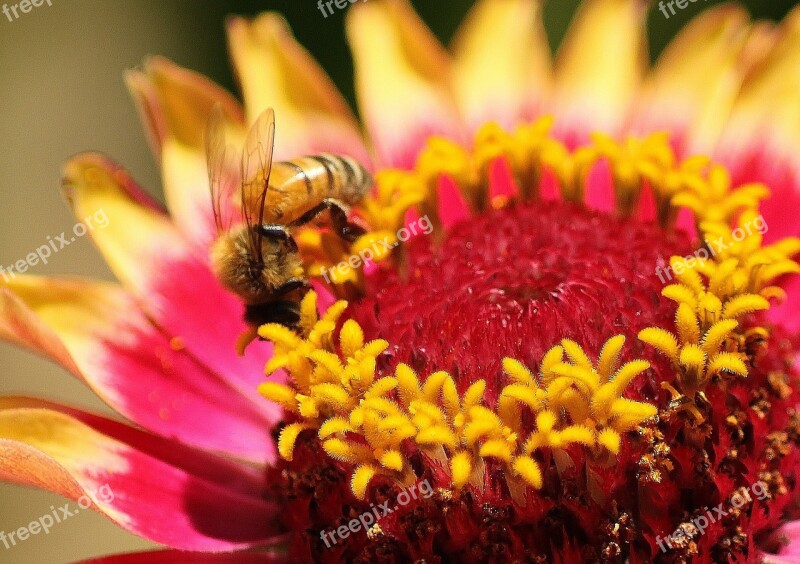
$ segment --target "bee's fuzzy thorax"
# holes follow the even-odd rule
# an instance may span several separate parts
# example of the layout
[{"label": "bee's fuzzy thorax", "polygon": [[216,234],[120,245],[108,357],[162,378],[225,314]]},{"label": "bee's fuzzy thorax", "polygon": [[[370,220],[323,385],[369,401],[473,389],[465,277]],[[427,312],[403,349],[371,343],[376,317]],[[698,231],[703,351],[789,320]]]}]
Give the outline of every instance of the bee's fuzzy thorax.
[{"label": "bee's fuzzy thorax", "polygon": [[298,272],[302,272],[300,258],[296,252],[289,249],[285,243],[266,238],[262,239],[262,249],[263,265],[253,264],[250,239],[245,228],[241,226],[221,235],[213,245],[210,254],[212,267],[216,276],[226,288],[237,294],[246,304],[258,304],[270,301],[275,290],[288,280],[296,276]]}]

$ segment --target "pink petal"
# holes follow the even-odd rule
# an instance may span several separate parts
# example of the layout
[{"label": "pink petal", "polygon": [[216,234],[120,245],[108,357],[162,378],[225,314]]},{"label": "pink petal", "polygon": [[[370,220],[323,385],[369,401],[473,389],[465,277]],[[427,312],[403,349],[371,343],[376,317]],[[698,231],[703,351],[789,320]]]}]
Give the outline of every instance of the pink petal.
[{"label": "pink petal", "polygon": [[604,160],[593,167],[589,173],[587,180],[585,200],[588,207],[595,210],[610,213],[616,210],[616,203],[613,182],[608,162]]},{"label": "pink petal", "polygon": [[497,199],[514,198],[518,193],[518,188],[515,181],[509,164],[506,159],[500,158],[494,160],[489,167],[489,201],[492,202]]},{"label": "pink petal", "polygon": [[49,403],[25,398],[5,398],[0,401],[0,479],[45,488],[75,500],[85,495],[93,507],[127,530],[152,541],[183,550],[204,551],[227,551],[266,544],[280,534],[279,507],[262,498],[260,473],[156,437],[105,418]]},{"label": "pink petal", "polygon": [[73,279],[50,279],[25,277],[12,281],[7,289],[0,290],[0,336],[50,358],[84,381],[113,408],[139,425],[155,433],[198,447],[227,453],[262,464],[274,457],[274,446],[270,434],[271,422],[262,409],[239,394],[221,377],[210,370],[154,326],[143,314],[135,301],[127,292],[112,284]]},{"label": "pink petal", "polygon": [[280,410],[261,399],[255,391],[257,384],[263,381],[263,367],[271,352],[271,347],[265,343],[255,343],[247,349],[247,357],[238,357],[235,352],[237,339],[247,328],[242,318],[244,306],[237,297],[223,289],[210,270],[207,256],[197,253],[175,227],[167,216],[151,201],[144,204],[135,196],[143,192],[116,163],[99,154],[82,154],[67,162],[64,173],[64,189],[77,217],[83,218],[102,212],[107,217],[106,227],[93,229],[89,233],[114,273],[138,300],[146,313],[171,338],[177,337],[183,342],[187,350],[213,371],[224,376],[243,395],[262,405],[265,412],[276,421]]},{"label": "pink petal", "polygon": [[152,551],[148,552],[135,553],[104,557],[84,561],[83,564],[225,564],[229,563],[244,564],[255,564],[288,562],[285,557],[272,554],[254,553],[242,553],[206,554],[177,551]]},{"label": "pink petal", "polygon": [[444,175],[439,178],[437,190],[439,218],[445,231],[458,222],[468,219],[471,215],[468,205],[463,198],[459,189],[453,180],[448,176]]}]

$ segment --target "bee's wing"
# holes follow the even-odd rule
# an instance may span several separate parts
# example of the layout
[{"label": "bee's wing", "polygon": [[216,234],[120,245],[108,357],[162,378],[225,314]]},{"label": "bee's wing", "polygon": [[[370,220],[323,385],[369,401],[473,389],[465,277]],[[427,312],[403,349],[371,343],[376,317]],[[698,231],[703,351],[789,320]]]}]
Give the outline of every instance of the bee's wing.
[{"label": "bee's wing", "polygon": [[209,182],[214,219],[218,234],[228,230],[237,219],[235,216],[237,212],[235,201],[236,191],[241,184],[240,170],[237,164],[238,151],[228,143],[225,128],[225,118],[221,108],[218,104],[213,110],[207,125],[205,143]]},{"label": "bee's wing", "polygon": [[263,226],[264,218],[264,212],[271,171],[274,145],[275,121],[273,109],[269,108],[260,115],[248,134],[242,154],[241,167],[241,189],[242,215],[247,226],[250,237],[250,250],[252,257],[257,264],[263,264],[261,241],[262,237],[262,230],[255,227]]}]

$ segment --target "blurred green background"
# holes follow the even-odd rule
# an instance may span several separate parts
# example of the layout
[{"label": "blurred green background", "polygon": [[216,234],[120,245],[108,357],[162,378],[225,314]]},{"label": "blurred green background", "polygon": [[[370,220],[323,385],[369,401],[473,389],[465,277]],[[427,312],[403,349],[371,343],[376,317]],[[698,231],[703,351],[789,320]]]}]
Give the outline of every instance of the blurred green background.
[{"label": "blurred green background", "polygon": [[[283,11],[300,41],[314,53],[352,104],[351,66],[343,29],[343,10],[323,19],[314,0],[233,0],[211,1],[185,0],[52,0],[52,7],[44,5],[12,22],[0,15],[0,165],[0,265],[9,265],[42,244],[46,238],[71,228],[74,222],[57,192],[60,165],[72,154],[88,149],[106,152],[125,165],[139,182],[160,198],[158,173],[121,78],[123,70],[138,65],[146,55],[162,54],[236,91],[228,62],[222,23],[226,13],[252,15],[267,9]],[[138,549],[149,545],[123,532],[97,514],[83,514],[54,528],[48,536],[35,536],[8,551],[0,544],[0,562],[7,564],[61,563],[106,553]],[[59,368],[5,344],[0,344],[0,393],[15,393],[48,397],[106,413],[111,412],[85,388]],[[0,531],[11,531],[48,512],[60,499],[52,494],[14,486],[0,485]],[[85,238],[52,257],[49,265],[35,267],[34,274],[73,274],[110,279],[110,272]],[[438,36],[446,43],[472,4],[469,0],[418,0],[413,3]],[[667,20],[656,8],[650,13],[651,53],[655,56],[667,42],[693,15],[717,2],[700,0]],[[546,25],[553,47],[558,44],[579,0],[551,0],[545,9]],[[799,2],[780,0],[745,1],[755,17],[778,19]]]}]

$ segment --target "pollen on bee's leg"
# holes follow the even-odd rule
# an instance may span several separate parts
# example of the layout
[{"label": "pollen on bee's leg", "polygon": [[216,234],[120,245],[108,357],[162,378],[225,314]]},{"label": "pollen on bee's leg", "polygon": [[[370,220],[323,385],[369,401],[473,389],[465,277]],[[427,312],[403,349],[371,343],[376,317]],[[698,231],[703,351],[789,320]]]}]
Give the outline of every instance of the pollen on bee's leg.
[{"label": "pollen on bee's leg", "polygon": [[236,351],[239,356],[244,356],[245,350],[252,342],[258,338],[258,332],[256,328],[250,327],[238,337],[236,344]]}]

